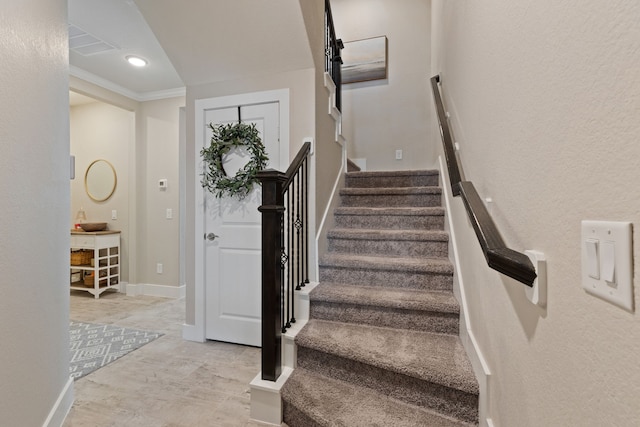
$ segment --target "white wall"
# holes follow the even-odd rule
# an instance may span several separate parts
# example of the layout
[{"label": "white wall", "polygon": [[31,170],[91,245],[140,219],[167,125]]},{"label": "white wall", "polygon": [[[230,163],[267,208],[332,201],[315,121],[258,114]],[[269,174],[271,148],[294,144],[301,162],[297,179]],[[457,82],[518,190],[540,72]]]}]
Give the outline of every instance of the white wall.
[{"label": "white wall", "polygon": [[[0,224],[0,269],[2,276],[0,290],[0,339],[3,344],[0,350],[0,417],[2,426],[43,426],[69,379],[68,297],[69,263],[69,140],[67,14],[65,0],[1,0],[0,5],[0,55],[2,62],[0,69],[0,143],[2,150],[0,157],[0,200],[5,218]],[[60,422],[66,407],[51,420],[53,426]]]},{"label": "white wall", "polygon": [[[401,170],[418,169],[436,166],[434,146],[431,141],[432,109],[428,83],[428,73],[430,62],[430,0],[332,0],[332,7],[337,36],[345,42],[386,35],[388,39],[388,79],[343,85],[343,132],[349,144],[349,158],[366,158],[368,170]],[[396,149],[403,149],[403,160],[395,160]]]},{"label": "white wall", "polygon": [[[445,96],[467,178],[475,182],[481,196],[494,199],[492,213],[507,243],[516,250],[533,249],[544,251],[548,260],[548,308],[533,307],[525,298],[523,286],[487,268],[472,230],[463,216],[460,199],[455,199],[453,217],[457,224],[462,267],[474,332],[491,368],[490,409],[495,426],[631,426],[640,424],[640,365],[636,359],[640,351],[640,321],[638,316],[589,295],[580,288],[580,220],[587,219],[632,221],[638,229],[640,190],[640,143],[640,86],[637,71],[640,67],[639,30],[640,7],[636,2],[614,1],[603,7],[600,1],[562,2],[504,2],[495,0],[457,1],[433,0],[434,56],[432,73],[442,72]],[[634,231],[635,272],[639,271],[640,238]],[[635,306],[640,302],[639,291],[635,291]]]},{"label": "white wall", "polygon": [[[75,179],[71,181],[71,194],[70,229],[75,222],[75,218],[80,207],[85,210],[88,222],[107,222],[109,230],[121,230],[121,280],[129,282],[129,223],[135,218],[130,218],[129,205],[129,173],[130,167],[129,149],[135,142],[135,113],[97,101],[93,103],[75,106],[70,108],[70,130],[71,152],[75,157]],[[117,184],[114,193],[106,202],[95,202],[86,194],[84,177],[88,166],[94,161],[100,159],[108,160],[113,166],[117,176]],[[117,211],[117,220],[111,220],[112,209]]]}]

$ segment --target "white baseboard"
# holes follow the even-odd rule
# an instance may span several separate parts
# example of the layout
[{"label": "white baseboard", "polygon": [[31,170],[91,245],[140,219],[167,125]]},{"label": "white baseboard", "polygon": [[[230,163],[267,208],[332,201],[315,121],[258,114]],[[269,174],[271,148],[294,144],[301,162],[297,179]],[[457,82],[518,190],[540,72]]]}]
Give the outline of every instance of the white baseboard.
[{"label": "white baseboard", "polygon": [[314,281],[307,284],[302,288],[298,291],[295,292],[294,307],[294,312],[296,313],[296,317],[297,321],[305,320],[309,320],[310,300],[310,293],[319,283]]},{"label": "white baseboard", "polygon": [[467,315],[468,308],[461,268],[457,244],[456,233],[450,214],[452,207],[453,196],[447,171],[441,155],[439,158],[439,164],[441,184],[445,203],[446,223],[450,235],[449,243],[455,271],[454,278],[454,294],[460,305],[460,338],[472,365],[479,387],[479,419],[481,427],[492,427],[493,423],[489,413],[490,404],[489,383],[491,376],[490,369],[473,333],[473,328]]},{"label": "white baseboard", "polygon": [[[317,264],[319,260],[320,254],[324,252],[327,248],[326,235],[329,229],[333,228],[334,224],[334,218],[333,213],[340,203],[339,193],[344,184],[346,165],[346,159],[343,147],[343,156],[344,158],[335,180],[327,205],[323,213],[315,238],[316,266],[315,271],[317,276],[312,280],[319,281],[319,268]],[[325,242],[323,246],[322,242]]]},{"label": "white baseboard", "polygon": [[316,282],[311,282],[299,291],[295,291],[294,312],[297,313],[296,320],[286,332],[281,335],[282,339],[282,366],[288,368],[295,369],[297,364],[297,348],[295,342],[295,336],[299,333],[309,320],[310,302],[310,292],[319,284]]},{"label": "white baseboard", "polygon": [[190,341],[199,342],[206,342],[205,332],[203,328],[196,325],[187,324],[183,324],[182,331],[182,335],[183,339]]},{"label": "white baseboard", "polygon": [[287,367],[283,367],[281,375],[276,382],[261,380],[261,372],[250,382],[251,396],[250,419],[268,425],[281,426],[282,420],[282,405],[280,392],[293,370]]},{"label": "white baseboard", "polygon": [[74,401],[74,382],[72,377],[69,377],[58,397],[47,418],[43,424],[43,427],[61,427],[65,420],[67,415],[69,412]]},{"label": "white baseboard", "polygon": [[186,285],[177,286],[173,286],[150,284],[132,284],[128,283],[124,286],[127,296],[138,296],[142,295],[176,299],[184,298],[186,293]]}]

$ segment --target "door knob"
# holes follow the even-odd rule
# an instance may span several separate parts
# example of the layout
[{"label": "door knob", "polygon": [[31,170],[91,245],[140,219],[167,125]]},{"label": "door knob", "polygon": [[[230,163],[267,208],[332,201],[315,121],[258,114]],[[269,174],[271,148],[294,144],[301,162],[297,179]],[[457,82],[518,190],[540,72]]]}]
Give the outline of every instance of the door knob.
[{"label": "door knob", "polygon": [[214,241],[219,236],[213,233],[209,233],[206,235],[206,239],[210,241]]}]

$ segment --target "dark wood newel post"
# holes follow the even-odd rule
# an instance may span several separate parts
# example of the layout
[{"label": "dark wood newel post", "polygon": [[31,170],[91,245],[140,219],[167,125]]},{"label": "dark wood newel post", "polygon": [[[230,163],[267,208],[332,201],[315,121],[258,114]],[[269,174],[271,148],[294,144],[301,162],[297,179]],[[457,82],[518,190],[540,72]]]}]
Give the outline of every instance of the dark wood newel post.
[{"label": "dark wood newel post", "polygon": [[[284,202],[283,185],[286,180],[286,174],[272,169],[260,171],[257,175],[262,185],[262,204],[258,209],[262,214],[262,358],[262,380],[276,381],[281,373],[281,335],[282,323],[281,300],[282,277],[281,272],[281,255],[283,244],[282,220],[285,209]],[[274,239],[274,235],[279,237]]]}]

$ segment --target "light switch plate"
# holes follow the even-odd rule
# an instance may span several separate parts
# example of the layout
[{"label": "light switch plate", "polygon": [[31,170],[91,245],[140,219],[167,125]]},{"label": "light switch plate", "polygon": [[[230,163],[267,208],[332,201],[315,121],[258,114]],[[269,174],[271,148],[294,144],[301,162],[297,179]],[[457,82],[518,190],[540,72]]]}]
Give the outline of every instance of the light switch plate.
[{"label": "light switch plate", "polygon": [[[633,265],[632,242],[632,226],[630,222],[597,221],[585,221],[582,224],[581,248],[582,258],[582,286],[587,292],[632,312],[634,311],[633,300]],[[589,266],[593,261],[593,255],[589,256],[587,243],[596,240],[600,249],[597,258],[599,274],[597,278],[592,277],[594,268]],[[613,252],[613,265],[611,265],[611,252]],[[606,281],[611,278],[612,276],[614,281]]]}]

